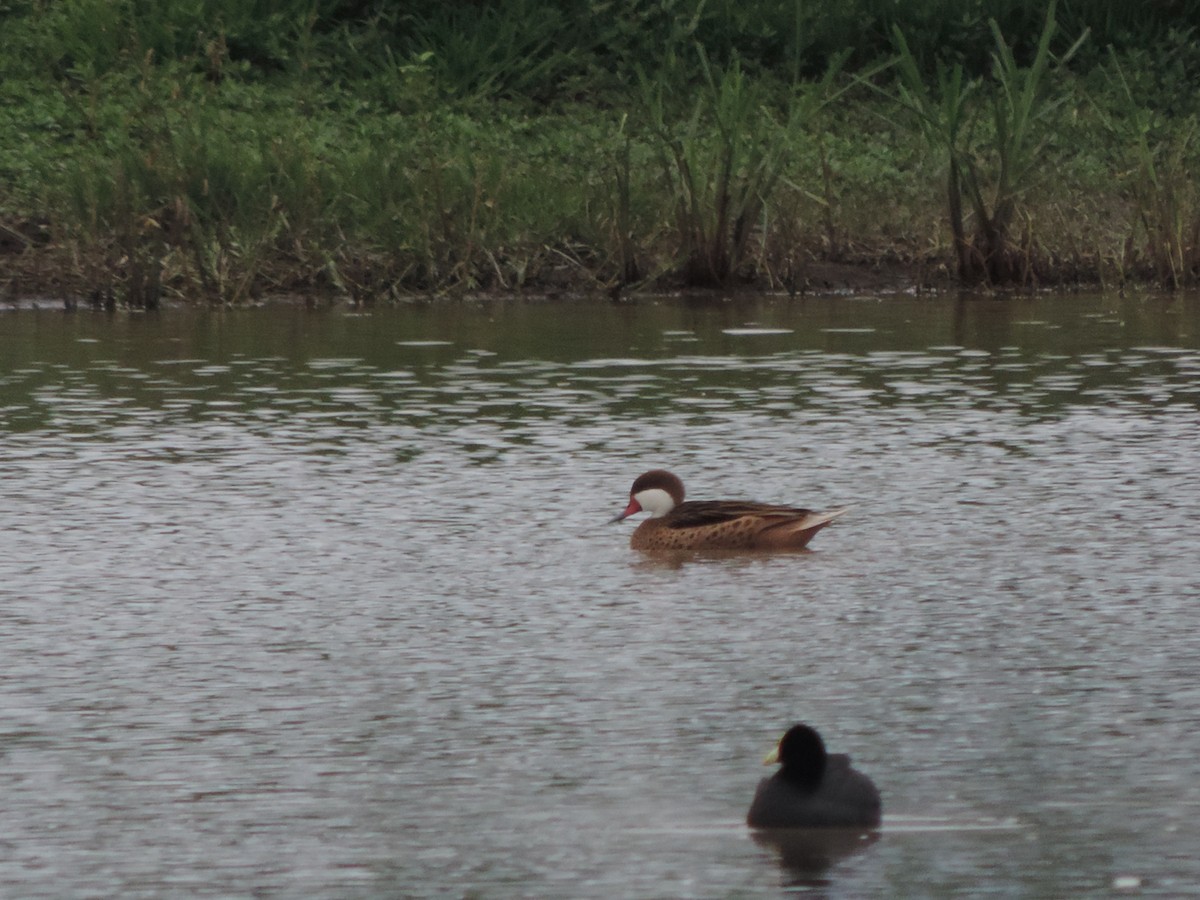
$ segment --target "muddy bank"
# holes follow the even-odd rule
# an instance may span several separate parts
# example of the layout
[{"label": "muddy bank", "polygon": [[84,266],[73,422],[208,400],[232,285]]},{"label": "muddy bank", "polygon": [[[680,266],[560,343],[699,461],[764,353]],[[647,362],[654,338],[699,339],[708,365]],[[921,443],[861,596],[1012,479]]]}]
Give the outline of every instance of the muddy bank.
[{"label": "muddy bank", "polygon": [[[603,295],[618,301],[642,294],[680,291],[701,294],[779,294],[798,296],[849,293],[910,294],[989,290],[986,286],[964,286],[954,276],[950,259],[901,260],[888,253],[877,257],[863,256],[850,262],[813,258],[796,262],[790,273],[782,277],[758,272],[720,287],[696,288],[667,275],[624,286],[596,277],[596,273],[577,265],[548,266],[520,284],[492,283],[436,289],[393,281],[365,267],[360,271],[344,270],[342,284],[334,284],[324,273],[301,269],[289,271],[283,261],[268,266],[270,274],[249,288],[241,303],[285,296],[307,298],[311,301],[346,301],[366,304],[423,297],[456,298],[470,296],[530,296]],[[10,226],[0,236],[0,301],[12,307],[38,306],[152,308],[162,303],[208,303],[221,301],[180,274],[159,279],[149,290],[143,285],[140,296],[131,296],[129,260],[87,261],[77,250],[24,239]],[[1100,276],[1082,277],[1077,266],[1050,277],[1002,290],[1063,289],[1104,286]]]}]

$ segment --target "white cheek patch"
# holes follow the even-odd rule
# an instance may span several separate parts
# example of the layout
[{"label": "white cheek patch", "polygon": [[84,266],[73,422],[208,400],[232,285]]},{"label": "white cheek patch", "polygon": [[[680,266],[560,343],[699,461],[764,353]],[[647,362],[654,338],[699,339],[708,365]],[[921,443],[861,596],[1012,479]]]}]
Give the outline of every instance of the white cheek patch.
[{"label": "white cheek patch", "polygon": [[649,513],[651,518],[662,516],[671,510],[675,504],[670,494],[661,488],[653,488],[638,492],[634,497],[643,510]]}]

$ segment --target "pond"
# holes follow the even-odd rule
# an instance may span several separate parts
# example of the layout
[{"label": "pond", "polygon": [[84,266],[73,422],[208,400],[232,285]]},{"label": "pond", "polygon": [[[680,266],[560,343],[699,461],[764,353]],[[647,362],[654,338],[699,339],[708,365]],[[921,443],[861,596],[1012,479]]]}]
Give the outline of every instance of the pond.
[{"label": "pond", "polygon": [[[279,305],[243,310],[170,309],[149,316],[16,308],[0,313],[0,759],[0,895],[17,896],[776,897],[795,890],[829,897],[991,895],[1003,896],[1180,895],[1200,883],[1200,477],[1200,299],[1062,295],[1008,300],[850,296],[811,300],[653,298],[622,306],[597,301],[438,303],[360,311]],[[694,498],[744,498],[851,511],[792,556],[657,560],[628,549],[634,520],[611,525],[638,473],[661,466],[680,474]],[[882,789],[885,821],[875,839],[793,848],[756,838],[743,823],[766,753],[793,721],[812,723]]]}]

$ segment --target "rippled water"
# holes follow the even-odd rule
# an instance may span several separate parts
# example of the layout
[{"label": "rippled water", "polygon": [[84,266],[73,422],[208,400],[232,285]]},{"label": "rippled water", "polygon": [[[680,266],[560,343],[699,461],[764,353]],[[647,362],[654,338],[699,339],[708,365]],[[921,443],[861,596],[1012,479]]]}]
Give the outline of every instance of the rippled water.
[{"label": "rippled water", "polygon": [[[169,894],[358,896],[771,897],[792,889],[833,896],[1182,894],[1200,884],[1200,612],[1200,456],[1200,301],[1079,297],[999,301],[845,298],[815,301],[452,304],[352,313],[279,307],[232,312],[168,311],[152,317],[17,310],[0,313],[0,896],[150,896]],[[629,524],[607,526],[638,472],[661,465],[680,473],[694,497],[742,497],[853,510],[798,556],[659,563],[628,551]],[[877,840],[820,848],[763,845],[741,825],[766,752],[789,723],[807,719],[882,787],[886,822]]]}]

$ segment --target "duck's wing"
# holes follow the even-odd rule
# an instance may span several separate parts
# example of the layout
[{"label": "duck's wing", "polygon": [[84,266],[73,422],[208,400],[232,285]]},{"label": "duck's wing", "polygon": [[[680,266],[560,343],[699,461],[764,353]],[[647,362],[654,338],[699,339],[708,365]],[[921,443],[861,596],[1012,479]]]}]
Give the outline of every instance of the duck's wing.
[{"label": "duck's wing", "polygon": [[[673,508],[664,518],[664,524],[672,528],[688,528],[715,525],[750,516],[770,520],[778,520],[779,524],[818,515],[807,509],[744,501],[717,500],[713,501],[686,501]],[[768,522],[764,523],[769,527],[774,523]]]}]

